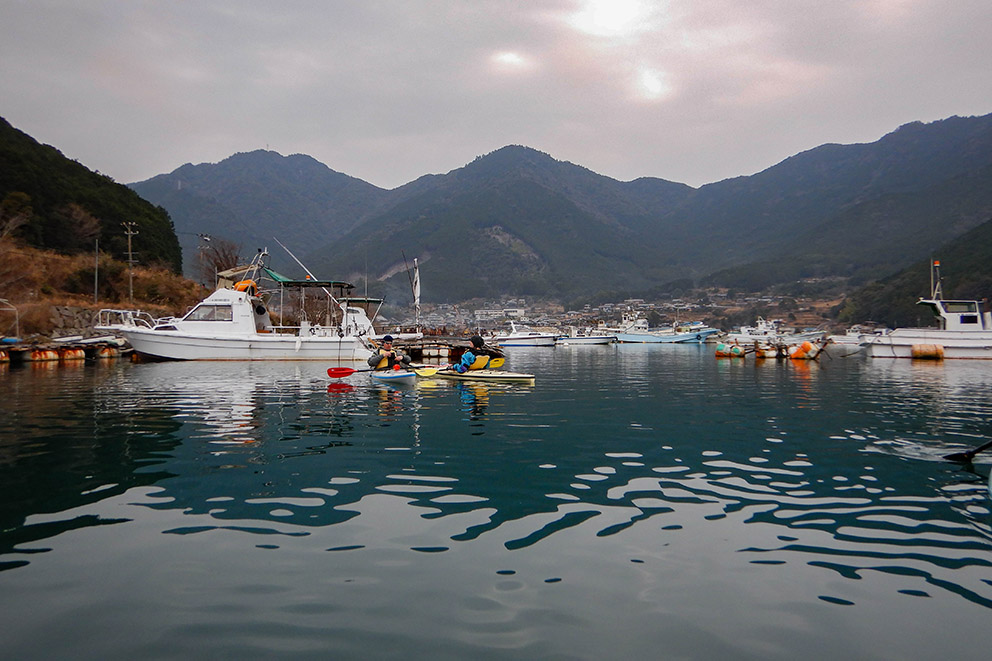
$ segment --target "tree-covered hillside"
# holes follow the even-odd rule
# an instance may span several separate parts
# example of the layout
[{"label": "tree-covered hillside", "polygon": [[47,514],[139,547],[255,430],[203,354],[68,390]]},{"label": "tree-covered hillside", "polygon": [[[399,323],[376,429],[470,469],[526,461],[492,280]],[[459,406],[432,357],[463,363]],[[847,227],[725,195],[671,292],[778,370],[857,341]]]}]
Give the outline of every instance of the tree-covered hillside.
[{"label": "tree-covered hillside", "polygon": [[276,248],[273,238],[300,252],[329,241],[354,227],[378,208],[386,195],[386,191],[361,180],[334,171],[310,157],[300,154],[284,156],[272,151],[257,150],[233,155],[217,164],[186,164],[170,173],[132,184],[131,188],[143,197],[168,209],[175,222],[190,267],[193,260],[188,259],[197,248],[197,235],[204,234],[226,239],[240,245],[249,254],[262,247]]},{"label": "tree-covered hillside", "polygon": [[53,147],[41,144],[0,117],[0,234],[18,238],[35,247],[70,254],[94,250],[98,238],[100,250],[121,259],[127,259],[128,242],[124,223],[133,223],[132,247],[134,258],[140,264],[161,264],[177,272],[182,268],[182,256],[169,214],[163,208],[154,206],[126,187],[67,158]]},{"label": "tree-covered hillside", "polygon": [[884,279],[867,285],[849,295],[840,312],[839,320],[847,322],[875,321],[892,327],[901,326],[932,325],[932,314],[915,304],[918,298],[930,296],[930,259],[939,259],[943,297],[949,299],[992,300],[992,262],[989,258],[992,253],[992,217],[984,223],[934,251],[928,258]]}]

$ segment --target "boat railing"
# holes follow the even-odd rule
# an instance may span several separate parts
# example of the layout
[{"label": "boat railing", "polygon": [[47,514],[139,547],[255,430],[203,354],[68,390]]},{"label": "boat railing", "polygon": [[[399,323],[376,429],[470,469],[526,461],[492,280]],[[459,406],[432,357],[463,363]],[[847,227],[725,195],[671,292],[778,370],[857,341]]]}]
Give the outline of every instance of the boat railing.
[{"label": "boat railing", "polygon": [[297,325],[275,325],[268,328],[272,333],[316,337],[342,337],[344,335],[337,326],[328,326],[314,325],[304,322],[303,324]]},{"label": "boat railing", "polygon": [[155,318],[150,314],[140,310],[114,309],[107,308],[97,311],[94,327],[98,329],[112,329],[142,327],[150,329],[164,320]]}]

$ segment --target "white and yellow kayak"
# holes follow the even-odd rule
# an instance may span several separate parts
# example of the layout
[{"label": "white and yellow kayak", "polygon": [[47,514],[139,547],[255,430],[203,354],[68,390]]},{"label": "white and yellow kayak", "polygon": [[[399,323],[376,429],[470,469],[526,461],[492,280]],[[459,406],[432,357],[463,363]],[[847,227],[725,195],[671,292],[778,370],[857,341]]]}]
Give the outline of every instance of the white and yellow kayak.
[{"label": "white and yellow kayak", "polygon": [[399,385],[400,384],[414,384],[417,378],[417,374],[413,371],[405,370],[376,370],[369,373],[371,379],[374,381]]},{"label": "white and yellow kayak", "polygon": [[491,382],[502,383],[524,383],[533,384],[535,381],[535,375],[531,374],[510,372],[500,370],[486,369],[474,369],[461,373],[454,370],[445,369],[439,370],[434,374],[434,378],[443,378],[455,380]]}]

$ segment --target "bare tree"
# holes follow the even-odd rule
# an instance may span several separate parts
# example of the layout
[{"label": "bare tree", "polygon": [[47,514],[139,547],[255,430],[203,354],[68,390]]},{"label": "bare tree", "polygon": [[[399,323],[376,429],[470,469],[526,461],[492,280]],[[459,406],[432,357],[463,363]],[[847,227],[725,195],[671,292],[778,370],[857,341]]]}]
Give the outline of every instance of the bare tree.
[{"label": "bare tree", "polygon": [[101,227],[101,223],[99,219],[91,214],[78,204],[74,203],[70,203],[64,211],[65,215],[72,221],[72,230],[76,239],[77,246],[82,247],[87,246],[93,242],[99,235]]},{"label": "bare tree", "polygon": [[29,196],[22,192],[11,192],[0,203],[0,240],[6,239],[30,220],[32,213],[31,201]]},{"label": "bare tree", "polygon": [[216,273],[232,268],[238,265],[240,259],[241,245],[222,238],[210,237],[204,239],[205,243],[201,245],[196,257],[195,270],[200,280],[213,287],[216,283]]}]

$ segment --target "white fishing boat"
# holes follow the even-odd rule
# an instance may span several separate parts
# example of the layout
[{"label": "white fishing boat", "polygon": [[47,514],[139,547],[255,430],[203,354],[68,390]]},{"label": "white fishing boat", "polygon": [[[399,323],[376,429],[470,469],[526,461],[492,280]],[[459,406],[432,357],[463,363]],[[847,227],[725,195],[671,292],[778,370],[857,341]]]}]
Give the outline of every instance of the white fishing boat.
[{"label": "white fishing boat", "polygon": [[831,334],[826,337],[829,344],[826,353],[832,357],[847,357],[859,354],[864,350],[862,345],[869,337],[890,333],[890,329],[867,325],[855,324],[841,334]]},{"label": "white fishing boat", "polygon": [[533,330],[523,325],[517,325],[514,321],[509,322],[510,327],[510,331],[496,336],[493,341],[499,346],[503,347],[526,346],[555,346],[557,334],[541,332]]},{"label": "white fishing boat", "polygon": [[805,341],[816,341],[822,339],[825,334],[822,330],[797,331],[793,329],[786,328],[782,320],[775,319],[767,320],[759,316],[754,326],[740,326],[737,331],[729,333],[726,338],[727,342],[750,345],[755,342],[777,344],[799,344]]},{"label": "white fishing boat", "polygon": [[[353,286],[339,281],[294,280],[278,274],[262,265],[266,252],[259,252],[250,266],[232,270],[241,274],[241,279],[234,283],[223,279],[218,288],[181,318],[165,318],[152,321],[135,313],[120,315],[117,322],[103,328],[121,333],[139,355],[159,359],[190,360],[321,360],[336,363],[365,361],[371,353],[366,338],[373,333],[371,322],[362,309],[342,304],[329,292],[335,288],[343,291]],[[281,299],[287,289],[302,292],[312,288],[322,289],[337,311],[337,323],[313,324],[303,314],[299,325],[290,326],[274,323],[267,305],[275,291],[261,291],[257,282],[266,277],[278,285]],[[330,310],[326,321],[331,322]]]},{"label": "white fishing boat", "polygon": [[709,327],[701,322],[683,322],[660,328],[651,328],[647,320],[632,311],[624,311],[622,315],[620,324],[615,327],[602,326],[596,329],[600,332],[614,334],[620,343],[703,343],[709,337],[720,332],[719,329]]},{"label": "white fishing boat", "polygon": [[578,328],[574,327],[569,327],[569,332],[567,335],[559,336],[556,341],[556,345],[563,346],[580,345],[607,345],[617,341],[616,335],[598,333],[595,329],[589,328]]},{"label": "white fishing boat", "polygon": [[992,313],[983,307],[981,302],[973,300],[942,300],[938,260],[931,263],[931,294],[929,298],[921,298],[916,303],[930,309],[938,323],[938,327],[910,328],[897,328],[886,334],[875,336],[865,336],[862,343],[863,349],[867,355],[876,358],[961,359],[992,359]]}]

